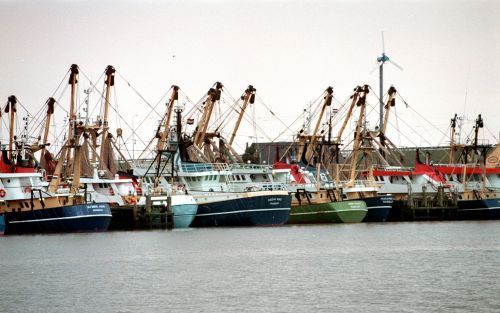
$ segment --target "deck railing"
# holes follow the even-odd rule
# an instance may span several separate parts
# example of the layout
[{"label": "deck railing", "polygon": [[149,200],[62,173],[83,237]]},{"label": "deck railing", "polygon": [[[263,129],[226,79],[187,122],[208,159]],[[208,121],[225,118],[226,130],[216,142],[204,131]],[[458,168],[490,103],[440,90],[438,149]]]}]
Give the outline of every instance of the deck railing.
[{"label": "deck railing", "polygon": [[184,163],[180,165],[181,172],[188,173],[202,172],[211,171],[227,171],[229,170],[229,166],[225,163],[192,163],[186,164]]}]

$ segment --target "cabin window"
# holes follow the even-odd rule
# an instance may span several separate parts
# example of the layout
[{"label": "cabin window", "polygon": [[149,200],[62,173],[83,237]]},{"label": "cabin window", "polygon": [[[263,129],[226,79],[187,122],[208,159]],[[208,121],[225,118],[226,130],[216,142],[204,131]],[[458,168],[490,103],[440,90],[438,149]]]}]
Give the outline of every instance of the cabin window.
[{"label": "cabin window", "polygon": [[7,183],[10,183],[12,181],[9,179],[8,178]]}]

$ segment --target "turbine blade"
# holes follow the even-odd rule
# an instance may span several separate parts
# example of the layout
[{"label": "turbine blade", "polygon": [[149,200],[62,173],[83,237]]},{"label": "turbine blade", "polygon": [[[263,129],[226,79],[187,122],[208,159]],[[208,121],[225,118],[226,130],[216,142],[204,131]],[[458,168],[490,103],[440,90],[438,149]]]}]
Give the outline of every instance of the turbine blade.
[{"label": "turbine blade", "polygon": [[370,75],[374,73],[380,66],[380,65],[377,61],[377,65],[369,72]]},{"label": "turbine blade", "polygon": [[388,62],[389,62],[399,69],[399,70],[403,71],[403,68],[399,65],[393,61],[389,59]]},{"label": "turbine blade", "polygon": [[382,46],[383,52],[385,55],[385,46],[384,35],[384,31],[382,31],[381,34],[382,42]]}]

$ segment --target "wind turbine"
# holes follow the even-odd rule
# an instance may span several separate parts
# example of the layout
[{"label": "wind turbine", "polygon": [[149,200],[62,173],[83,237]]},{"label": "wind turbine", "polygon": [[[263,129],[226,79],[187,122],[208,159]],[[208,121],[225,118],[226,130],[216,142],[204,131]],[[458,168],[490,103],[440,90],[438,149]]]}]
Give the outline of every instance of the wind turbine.
[{"label": "wind turbine", "polygon": [[[390,59],[385,53],[384,33],[382,30],[382,49],[383,51],[381,56],[377,57],[377,61],[379,70],[379,80],[380,94],[379,92],[380,98],[380,111],[379,129],[382,129],[383,123],[383,110],[384,106],[383,97],[384,92],[383,85],[383,69],[385,62],[389,62],[397,68],[402,71],[403,69],[402,67]],[[372,72],[376,69],[377,68],[375,68]]]}]

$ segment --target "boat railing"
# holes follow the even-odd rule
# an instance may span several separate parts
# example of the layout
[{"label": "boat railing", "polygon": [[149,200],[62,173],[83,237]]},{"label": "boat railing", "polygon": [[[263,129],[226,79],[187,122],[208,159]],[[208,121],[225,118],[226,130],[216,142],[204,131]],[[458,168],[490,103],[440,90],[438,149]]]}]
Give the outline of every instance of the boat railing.
[{"label": "boat railing", "polygon": [[340,182],[339,188],[340,187],[341,187],[345,189],[360,189],[368,191],[372,190],[374,191],[378,190],[381,186],[381,185],[374,181],[360,180],[356,180],[352,182],[346,181]]},{"label": "boat railing", "polygon": [[239,184],[235,184],[231,186],[231,189],[241,191],[286,191],[287,189],[286,185],[282,183],[272,182],[264,182],[260,183],[251,183]]},{"label": "boat railing", "polygon": [[450,164],[436,164],[436,163],[432,165],[434,166],[445,167],[452,167],[465,168],[463,167],[472,168],[480,168],[481,166],[480,164],[474,163],[462,164],[464,163]]},{"label": "boat railing", "polygon": [[286,185],[288,191],[291,192],[297,192],[297,190],[304,190],[310,192],[315,192],[319,190],[320,189],[332,189],[330,188],[325,188],[316,184],[308,183],[299,184],[295,183],[290,184]]},{"label": "boat railing", "polygon": [[231,170],[255,170],[267,172],[271,172],[273,168],[273,166],[271,165],[253,164],[239,163],[233,163],[229,165],[229,166]]},{"label": "boat railing", "polygon": [[228,164],[224,163],[194,163],[184,164],[184,163],[180,165],[181,172],[188,173],[204,172],[211,171],[227,171],[230,169],[229,168]]},{"label": "boat railing", "polygon": [[376,170],[382,171],[401,172],[406,172],[411,171],[414,169],[410,167],[390,166],[374,166],[373,169]]}]

